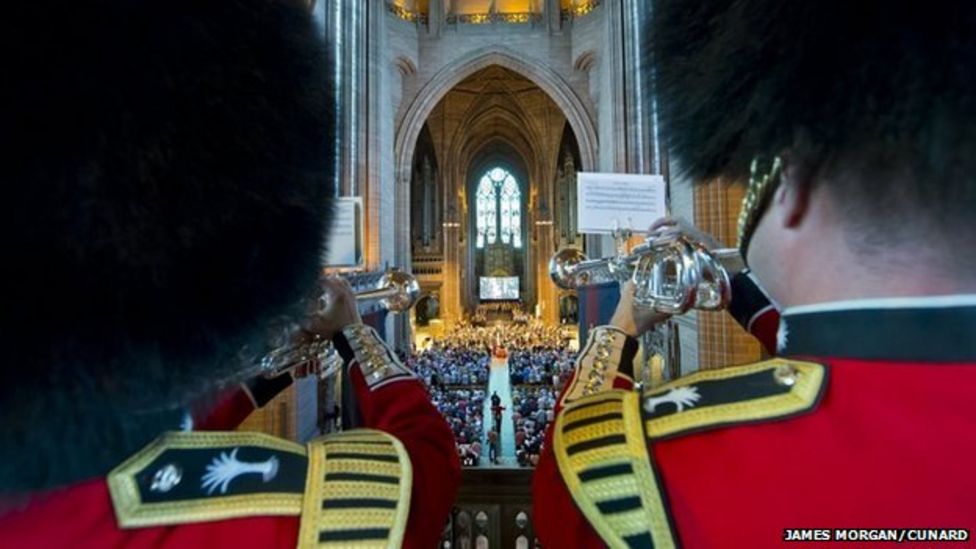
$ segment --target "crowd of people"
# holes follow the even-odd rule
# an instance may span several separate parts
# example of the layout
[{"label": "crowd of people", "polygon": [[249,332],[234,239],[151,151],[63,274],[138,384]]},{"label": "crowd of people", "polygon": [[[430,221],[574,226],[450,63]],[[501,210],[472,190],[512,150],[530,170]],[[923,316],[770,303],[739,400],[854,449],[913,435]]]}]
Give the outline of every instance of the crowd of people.
[{"label": "crowd of people", "polygon": [[486,352],[478,347],[464,346],[450,346],[444,347],[436,345],[407,358],[406,363],[429,387],[456,386],[483,386],[487,383],[490,358]]},{"label": "crowd of people", "polygon": [[485,393],[485,389],[467,389],[436,387],[428,385],[428,389],[432,402],[437,409],[446,419],[454,435],[458,452],[462,465],[467,466],[477,465],[480,459],[482,451],[483,423],[483,416]]},{"label": "crowd of people", "polygon": [[548,425],[552,420],[557,396],[574,369],[576,353],[568,344],[569,340],[560,328],[533,322],[519,329],[512,337],[514,343],[509,358],[510,381],[513,388],[513,419],[517,462],[521,466],[535,466],[542,451],[544,434]]},{"label": "crowd of people", "polygon": [[538,463],[539,457],[542,452],[544,436],[548,425],[554,419],[554,410],[558,393],[555,388],[547,386],[532,387],[525,386],[512,388],[513,408],[513,419],[515,434],[516,459],[520,466],[534,466]]},{"label": "crowd of people", "polygon": [[453,336],[434,343],[431,347],[407,357],[403,357],[404,362],[424,381],[434,405],[447,421],[454,435],[457,449],[462,465],[470,466],[478,464],[482,450],[484,404],[490,358],[486,350],[479,345],[468,345]]},{"label": "crowd of people", "polygon": [[510,379],[513,389],[513,428],[518,463],[523,466],[534,466],[541,452],[544,432],[552,416],[556,397],[574,367],[575,352],[568,345],[569,340],[559,328],[547,326],[533,319],[526,319],[526,323],[512,323],[483,326],[463,322],[443,337],[433,340],[426,349],[403,359],[405,363],[420,376],[427,386],[434,404],[446,419],[455,435],[458,453],[464,466],[477,465],[483,455],[493,463],[497,463],[501,444],[503,407],[497,394],[492,394],[490,418],[485,416],[489,372],[492,356],[509,359]]},{"label": "crowd of people", "polygon": [[448,333],[432,343],[431,347],[435,349],[445,349],[449,348],[460,349],[476,349],[492,354],[495,350],[508,346],[513,331],[506,325],[481,326],[461,321]]},{"label": "crowd of people", "polygon": [[544,385],[561,388],[572,371],[575,358],[575,352],[565,346],[559,347],[548,347],[542,346],[527,350],[517,350],[510,353],[509,360],[510,376],[512,385]]},{"label": "crowd of people", "polygon": [[509,347],[514,350],[527,350],[532,351],[540,349],[562,348],[567,346],[574,336],[568,333],[561,327],[548,325],[540,321],[532,321],[514,331],[510,330],[506,332],[508,337]]},{"label": "crowd of people", "polygon": [[520,311],[523,311],[523,306],[521,302],[509,301],[500,301],[498,302],[488,302],[479,304],[475,310],[475,314],[479,314],[485,316],[501,313],[509,313],[509,314]]}]

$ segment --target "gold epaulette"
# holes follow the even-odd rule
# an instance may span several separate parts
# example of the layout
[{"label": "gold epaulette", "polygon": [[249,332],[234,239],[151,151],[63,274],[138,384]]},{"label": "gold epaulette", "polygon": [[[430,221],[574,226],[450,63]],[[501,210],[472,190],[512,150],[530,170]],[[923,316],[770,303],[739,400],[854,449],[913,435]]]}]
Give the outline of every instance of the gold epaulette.
[{"label": "gold epaulette", "polygon": [[641,406],[647,436],[652,440],[677,436],[683,433],[700,431],[712,428],[781,419],[804,413],[815,407],[825,386],[826,368],[820,364],[790,360],[775,359],[754,364],[729,368],[700,371],[643,393]]},{"label": "gold epaulette", "polygon": [[321,438],[309,444],[309,464],[298,547],[325,546],[395,548],[401,547],[408,517],[412,484],[412,469],[408,454],[399,439],[379,431],[356,430]]},{"label": "gold epaulette", "polygon": [[815,407],[825,386],[826,370],[822,365],[795,361],[773,360],[748,366],[699,372],[646,392],[609,391],[582,398],[563,409],[554,426],[553,449],[561,475],[578,508],[609,547],[652,547],[657,549],[677,546],[674,528],[648,446],[656,440],[724,426],[782,419],[804,413]]},{"label": "gold epaulette", "polygon": [[175,525],[262,516],[302,516],[298,546],[399,547],[402,542],[410,503],[412,472],[408,454],[396,438],[375,430],[355,430],[314,440],[304,446],[259,433],[225,432],[166,433],[111,472],[107,480],[119,526],[123,528]]}]

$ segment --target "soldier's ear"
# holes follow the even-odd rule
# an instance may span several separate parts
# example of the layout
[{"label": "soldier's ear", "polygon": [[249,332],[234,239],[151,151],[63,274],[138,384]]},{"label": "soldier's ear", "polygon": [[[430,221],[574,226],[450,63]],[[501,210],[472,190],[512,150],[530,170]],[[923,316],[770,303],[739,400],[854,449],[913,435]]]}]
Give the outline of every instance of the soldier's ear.
[{"label": "soldier's ear", "polygon": [[771,209],[776,217],[777,224],[784,229],[797,229],[808,217],[810,208],[811,186],[800,174],[801,172],[786,161],[780,175],[782,179],[773,196]]}]

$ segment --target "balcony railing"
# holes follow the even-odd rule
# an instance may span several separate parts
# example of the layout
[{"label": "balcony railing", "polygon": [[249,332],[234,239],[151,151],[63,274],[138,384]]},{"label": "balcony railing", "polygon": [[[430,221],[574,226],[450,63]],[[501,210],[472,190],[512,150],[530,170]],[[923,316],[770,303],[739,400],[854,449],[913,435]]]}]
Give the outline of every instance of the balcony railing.
[{"label": "balcony railing", "polygon": [[477,469],[464,469],[462,483],[456,502],[442,536],[440,547],[506,547],[536,547],[536,541],[532,518],[531,469]]},{"label": "balcony railing", "polygon": [[449,14],[446,18],[446,22],[451,25],[460,24],[480,25],[500,23],[505,24],[518,24],[537,23],[542,21],[542,13],[522,12],[520,13],[491,13],[469,14]]},{"label": "balcony railing", "polygon": [[412,273],[416,276],[420,277],[431,276],[439,276],[443,271],[443,257],[439,255],[433,256],[421,256],[415,255],[412,259]]}]

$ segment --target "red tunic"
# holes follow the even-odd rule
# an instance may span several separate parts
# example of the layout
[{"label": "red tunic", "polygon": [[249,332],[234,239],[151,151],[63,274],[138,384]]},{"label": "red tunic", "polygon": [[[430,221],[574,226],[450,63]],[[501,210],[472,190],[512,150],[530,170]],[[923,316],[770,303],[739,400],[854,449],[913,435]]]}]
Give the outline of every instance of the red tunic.
[{"label": "red tunic", "polygon": [[[252,517],[195,524],[122,530],[118,528],[106,481],[98,478],[44,494],[35,495],[26,506],[0,516],[0,546],[21,548],[38,547],[146,547],[296,547],[300,517]],[[357,395],[365,427],[384,431],[401,440],[410,456],[413,474],[413,490],[404,547],[428,549],[436,545],[460,483],[460,465],[454,451],[454,441],[451,431],[441,416],[431,404],[422,385],[414,379],[403,379],[369,390],[358,368],[350,368],[352,383]],[[237,417],[249,405],[234,392],[214,417]]]},{"label": "red tunic", "polygon": [[[976,454],[976,408],[972,394],[976,381],[976,306],[950,309],[888,309],[822,312],[792,319],[788,310],[783,319],[789,330],[784,354],[827,365],[828,378],[822,400],[812,411],[794,418],[716,428],[649,443],[649,449],[662,482],[679,543],[687,547],[780,547],[785,529],[896,528],[969,528],[976,526],[976,476],[971,457]],[[551,431],[533,483],[535,528],[545,547],[601,547],[605,546],[577,508],[565,486],[552,453]]]}]

